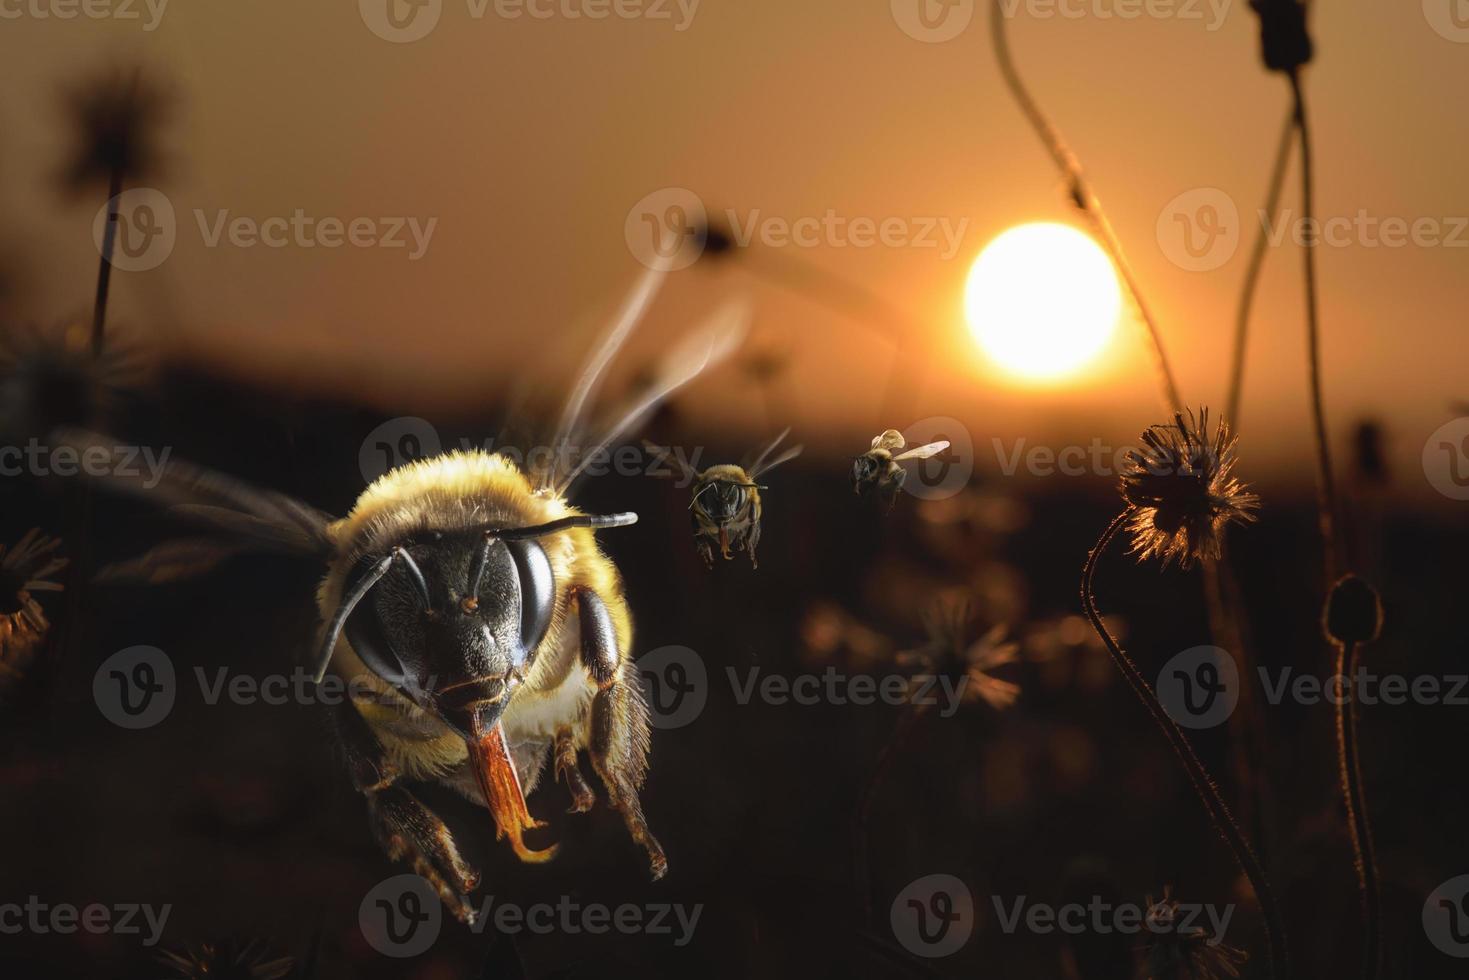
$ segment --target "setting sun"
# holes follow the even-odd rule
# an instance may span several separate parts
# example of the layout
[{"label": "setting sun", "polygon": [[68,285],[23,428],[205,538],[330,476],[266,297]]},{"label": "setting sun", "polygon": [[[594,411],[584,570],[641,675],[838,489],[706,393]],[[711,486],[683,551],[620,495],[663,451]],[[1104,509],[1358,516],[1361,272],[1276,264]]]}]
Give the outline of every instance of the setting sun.
[{"label": "setting sun", "polygon": [[1053,223],[1032,223],[1011,228],[994,239],[976,258],[966,285],[965,311],[970,330],[986,355],[1007,372],[1031,380],[1050,380],[1072,375],[1094,360],[1112,337],[1121,312],[1122,297],[1110,258],[1091,238],[1070,226]]}]

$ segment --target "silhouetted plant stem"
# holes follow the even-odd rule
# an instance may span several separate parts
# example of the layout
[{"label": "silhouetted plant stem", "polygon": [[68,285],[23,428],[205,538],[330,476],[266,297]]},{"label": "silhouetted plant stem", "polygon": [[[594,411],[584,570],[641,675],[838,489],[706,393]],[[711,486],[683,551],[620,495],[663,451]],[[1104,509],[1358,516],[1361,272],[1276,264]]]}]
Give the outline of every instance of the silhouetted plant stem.
[{"label": "silhouetted plant stem", "polygon": [[[1322,389],[1321,372],[1319,306],[1316,269],[1317,236],[1311,235],[1303,249],[1308,335],[1309,381],[1317,450],[1317,470],[1319,525],[1324,548],[1326,583],[1334,581],[1338,572],[1335,532],[1337,503]],[[1301,150],[1303,228],[1312,229],[1314,220],[1314,186],[1312,144],[1302,82],[1298,70],[1289,73],[1294,105],[1294,114]]]},{"label": "silhouetted plant stem", "polygon": [[1008,42],[1004,0],[995,0],[991,10],[992,40],[1002,76],[1017,102],[1066,180],[1074,203],[1088,219],[1101,243],[1110,255],[1147,330],[1155,356],[1156,367],[1166,403],[1172,412],[1182,412],[1184,407],[1163,343],[1160,329],[1142,295],[1130,263],[1098,197],[1085,178],[1079,161],[1055,126],[1044,113],[1029,92],[1015,66]]},{"label": "silhouetted plant stem", "polygon": [[106,315],[118,216],[118,198],[122,191],[122,172],[116,169],[110,174],[108,197],[106,205],[107,211],[104,228],[91,334],[91,343],[94,356],[100,356],[104,348]]},{"label": "silhouetted plant stem", "polygon": [[1355,677],[1361,645],[1356,642],[1337,643],[1337,675],[1343,679],[1335,709],[1340,781],[1351,834],[1365,922],[1363,945],[1363,976],[1369,980],[1381,975],[1382,957],[1380,888],[1370,818],[1366,805],[1359,751],[1357,698],[1348,694],[1347,678]]},{"label": "silhouetted plant stem", "polygon": [[900,716],[893,730],[878,756],[860,794],[853,827],[858,886],[861,890],[865,920],[870,927],[875,925],[873,914],[873,886],[867,844],[871,809],[892,770],[893,764],[907,746],[928,713],[929,705],[910,702]]},{"label": "silhouetted plant stem", "polygon": [[1228,808],[1216,785],[1178,724],[1169,716],[1141,671],[1106,628],[1096,604],[1093,586],[1097,561],[1133,514],[1130,507],[1112,521],[1088,556],[1083,575],[1081,590],[1085,613],[1093,628],[1108,650],[1119,670],[1147,709],[1179,760],[1216,828],[1229,846],[1239,867],[1248,878],[1260,904],[1264,925],[1270,976],[1282,980],[1290,976],[1289,958],[1283,921],[1269,881],[1250,843]]},{"label": "silhouetted plant stem", "polygon": [[[1238,431],[1240,416],[1249,322],[1262,268],[1269,246],[1269,228],[1263,220],[1255,238],[1249,258],[1236,317],[1235,334],[1230,381],[1224,418]],[[1295,140],[1296,121],[1295,110],[1288,112],[1281,134],[1268,189],[1264,213],[1272,226],[1276,219]]]}]

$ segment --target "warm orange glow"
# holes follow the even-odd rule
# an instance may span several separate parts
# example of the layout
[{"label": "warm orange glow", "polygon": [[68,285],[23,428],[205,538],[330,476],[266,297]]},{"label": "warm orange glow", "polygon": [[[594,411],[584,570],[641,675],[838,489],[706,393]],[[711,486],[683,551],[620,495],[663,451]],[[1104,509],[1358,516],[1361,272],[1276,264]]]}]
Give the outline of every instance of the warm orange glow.
[{"label": "warm orange glow", "polygon": [[1007,373],[1029,380],[1054,380],[1074,375],[1095,359],[1113,336],[1122,306],[1121,291],[1109,257],[1091,238],[1069,226],[1052,223],[1033,223],[1010,228],[992,241],[975,260],[966,286],[965,313],[972,333],[986,355]]}]

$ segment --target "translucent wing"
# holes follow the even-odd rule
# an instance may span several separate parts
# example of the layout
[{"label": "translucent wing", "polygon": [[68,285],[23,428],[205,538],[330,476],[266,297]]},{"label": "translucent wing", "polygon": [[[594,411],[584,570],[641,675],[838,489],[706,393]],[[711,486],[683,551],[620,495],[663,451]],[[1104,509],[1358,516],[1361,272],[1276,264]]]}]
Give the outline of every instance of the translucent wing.
[{"label": "translucent wing", "polygon": [[787,428],[778,435],[775,440],[766,447],[747,470],[752,480],[758,480],[761,475],[799,456],[804,447],[800,445],[788,448],[779,455],[772,458],[772,454],[789,433],[791,429]]},{"label": "translucent wing", "polygon": [[905,438],[898,430],[888,429],[873,439],[871,445],[871,449],[881,449],[893,452],[903,449],[906,444]]},{"label": "translucent wing", "polygon": [[[584,424],[587,406],[592,403],[609,365],[636,327],[642,321],[666,278],[667,264],[661,262],[648,268],[640,275],[573,386],[561,413],[555,434],[550,444],[553,448],[552,464],[542,476],[541,487],[547,489],[570,482],[558,472],[568,465],[566,452]],[[666,239],[660,255],[668,252]]]},{"label": "translucent wing", "polygon": [[[209,570],[223,560],[241,553],[275,553],[325,562],[333,555],[336,545],[329,531],[330,516],[286,495],[254,487],[214,471],[167,457],[161,473],[153,476],[111,468],[90,477],[108,491],[152,502],[211,533],[208,537],[164,542],[139,558],[103,571],[102,577],[153,582],[169,581]],[[51,445],[72,447],[83,459],[88,452],[111,459],[121,442],[80,429],[61,429],[51,435]]]},{"label": "translucent wing", "polygon": [[946,439],[914,448],[893,457],[895,461],[914,459],[927,459],[948,448],[951,444]]},{"label": "translucent wing", "polygon": [[741,345],[748,328],[751,313],[744,303],[728,303],[715,312],[705,323],[672,349],[656,366],[652,379],[638,394],[611,416],[614,420],[594,438],[576,447],[576,465],[550,486],[557,496],[565,494],[587,466],[609,446],[646,418],[662,401],[706,370],[728,358]]}]

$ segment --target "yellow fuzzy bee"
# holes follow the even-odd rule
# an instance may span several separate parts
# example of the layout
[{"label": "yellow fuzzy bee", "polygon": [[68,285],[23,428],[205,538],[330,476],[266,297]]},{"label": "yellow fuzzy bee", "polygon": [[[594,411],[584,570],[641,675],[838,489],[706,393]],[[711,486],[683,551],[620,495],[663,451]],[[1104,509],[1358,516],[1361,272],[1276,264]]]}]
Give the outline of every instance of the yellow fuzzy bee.
[{"label": "yellow fuzzy bee", "polygon": [[689,508],[696,547],[707,567],[713,568],[715,547],[726,561],[734,558],[730,548],[746,551],[754,568],[758,566],[756,549],[760,539],[763,508],[761,492],[769,488],[758,483],[759,479],[778,466],[799,456],[803,446],[790,447],[776,457],[771,456],[790,432],[788,427],[757,455],[753,462],[740,465],[722,464],[709,467],[701,472],[693,469],[679,457],[675,457],[684,469],[684,477],[692,482],[692,498]]},{"label": "yellow fuzzy bee", "polygon": [[[585,407],[608,364],[648,305],[663,274],[655,269],[641,279],[566,403],[545,472],[528,472],[507,456],[480,451],[452,452],[391,470],[365,489],[347,517],[336,520],[281,494],[246,487],[220,475],[175,462],[148,496],[180,505],[183,514],[218,531],[212,539],[168,542],[112,571],[109,577],[164,581],[204,570],[229,555],[248,551],[286,553],[317,563],[326,573],[316,596],[323,622],[312,667],[319,682],[329,670],[347,682],[353,697],[334,709],[334,726],[355,787],[365,796],[373,831],[392,860],[408,860],[462,921],[474,920],[468,896],[480,883],[442,819],[421,800],[414,783],[439,783],[488,808],[500,836],[524,862],[547,861],[556,849],[531,847],[524,835],[540,827],[526,804],[550,758],[570,796],[572,813],[591,809],[596,796],[578,768],[579,753],[586,752],[611,804],[647,855],[655,879],[668,865],[638,801],[651,741],[648,715],[632,656],[632,624],[619,573],[596,543],[594,531],[635,524],[636,514],[588,515],[568,503],[568,490],[590,461],[677,388],[732,352],[744,330],[744,314],[727,308],[663,360],[652,383],[592,440],[580,441]],[[99,437],[71,431],[61,438],[80,447],[101,443]]]},{"label": "yellow fuzzy bee", "polygon": [[908,449],[903,434],[890,428],[874,438],[868,451],[853,460],[852,481],[854,492],[862,497],[875,489],[890,510],[908,475],[901,465],[902,461],[927,459],[950,447],[950,442],[946,440]]}]

